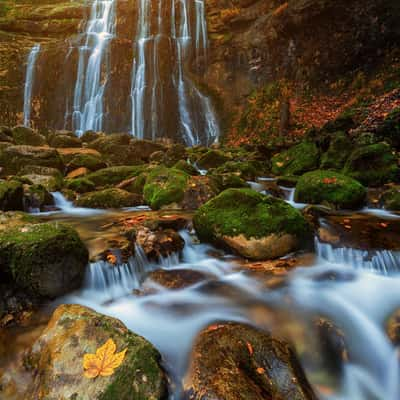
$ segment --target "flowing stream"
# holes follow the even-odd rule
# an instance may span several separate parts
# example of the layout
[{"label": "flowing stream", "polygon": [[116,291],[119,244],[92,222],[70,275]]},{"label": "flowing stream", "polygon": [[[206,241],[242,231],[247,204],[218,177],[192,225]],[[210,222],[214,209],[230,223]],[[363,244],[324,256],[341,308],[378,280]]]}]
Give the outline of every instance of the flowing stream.
[{"label": "flowing stream", "polygon": [[23,111],[24,117],[24,127],[30,127],[31,121],[31,113],[32,93],[34,82],[35,72],[35,68],[38,55],[40,51],[40,44],[35,44],[32,48],[29,54],[27,64],[26,74],[25,78],[24,97],[24,107]]}]

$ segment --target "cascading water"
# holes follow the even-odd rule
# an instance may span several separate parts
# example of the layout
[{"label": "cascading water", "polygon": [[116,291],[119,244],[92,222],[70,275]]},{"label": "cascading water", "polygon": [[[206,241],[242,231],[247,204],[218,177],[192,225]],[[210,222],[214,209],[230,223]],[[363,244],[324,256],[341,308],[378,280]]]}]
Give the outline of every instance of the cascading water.
[{"label": "cascading water", "polygon": [[110,42],[114,35],[115,25],[115,0],[94,0],[91,9],[91,14],[86,26],[86,31],[84,37],[84,42],[79,48],[79,58],[73,103],[72,126],[78,136],[88,130],[94,130],[98,131],[102,130],[104,113],[103,110],[103,98],[107,83],[108,76],[107,53]]},{"label": "cascading water", "polygon": [[30,127],[31,119],[31,113],[32,91],[34,82],[35,68],[37,58],[40,51],[40,44],[35,44],[32,48],[29,54],[27,64],[24,92],[24,126]]},{"label": "cascading water", "polygon": [[140,0],[139,5],[135,44],[135,54],[133,66],[131,95],[132,107],[132,119],[131,126],[132,134],[139,138],[153,139],[178,135],[189,147],[200,143],[210,144],[217,140],[219,135],[219,129],[216,117],[209,99],[200,92],[184,71],[187,64],[193,59],[196,65],[200,59],[205,59],[207,51],[207,28],[205,16],[205,6],[203,0],[182,0],[156,1]]}]

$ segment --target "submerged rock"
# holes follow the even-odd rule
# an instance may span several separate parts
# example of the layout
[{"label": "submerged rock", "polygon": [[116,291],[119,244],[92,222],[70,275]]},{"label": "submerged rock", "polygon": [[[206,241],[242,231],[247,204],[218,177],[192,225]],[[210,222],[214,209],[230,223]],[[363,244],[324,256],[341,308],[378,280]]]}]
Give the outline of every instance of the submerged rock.
[{"label": "submerged rock", "polygon": [[191,363],[188,374],[185,379],[184,388],[188,399],[193,400],[263,400],[268,399],[315,400],[316,398],[294,353],[289,344],[270,335],[245,325],[235,324],[220,324],[222,325],[211,326],[200,334],[193,349]]},{"label": "submerged rock", "polygon": [[282,200],[261,194],[249,189],[228,189],[201,207],[196,213],[194,219],[194,226],[199,237],[203,241],[225,246],[247,258],[259,260],[277,258],[299,248],[302,241],[308,237],[308,225],[301,213]]},{"label": "submerged rock", "polygon": [[295,197],[296,202],[312,204],[322,204],[326,203],[337,208],[348,209],[356,209],[361,207],[366,202],[366,190],[361,183],[347,176],[331,171],[318,170],[304,174],[299,180],[296,186]]},{"label": "submerged rock", "polygon": [[39,296],[54,298],[80,287],[88,260],[88,251],[75,230],[63,224],[57,223],[44,223],[42,224],[30,224],[0,231],[0,271],[19,287]]},{"label": "submerged rock", "polygon": [[385,143],[379,143],[361,147],[353,151],[346,163],[343,172],[344,174],[352,177],[367,186],[378,186],[390,182],[399,180],[399,169],[397,164],[397,160],[391,147]]},{"label": "submerged rock", "polygon": [[[131,207],[137,206],[142,204],[142,197],[138,195],[131,193],[121,189],[115,188],[106,189],[87,193],[78,198],[75,203],[78,207],[97,208],[101,209]],[[80,187],[83,190],[82,184]],[[88,184],[90,181],[88,179]]]},{"label": "submerged rock", "polygon": [[[129,400],[136,399],[163,400],[167,399],[167,385],[165,373],[160,365],[161,356],[150,343],[140,336],[128,330],[119,320],[99,314],[90,309],[77,305],[62,305],[56,309],[50,321],[42,334],[33,345],[29,353],[26,357],[25,363],[33,375],[33,382],[27,393],[25,398],[31,400],[43,399],[52,400],[69,400],[73,399],[92,400]],[[99,376],[95,379],[89,379],[84,376],[83,363],[84,355],[89,353],[93,354],[110,338],[114,341],[117,353],[126,350],[126,354],[120,366],[110,376]]]},{"label": "submerged rock", "polygon": [[315,143],[309,141],[305,141],[287,150],[274,156],[271,161],[272,163],[272,173],[278,176],[285,175],[301,175],[307,172],[318,168],[319,162],[319,151]]}]

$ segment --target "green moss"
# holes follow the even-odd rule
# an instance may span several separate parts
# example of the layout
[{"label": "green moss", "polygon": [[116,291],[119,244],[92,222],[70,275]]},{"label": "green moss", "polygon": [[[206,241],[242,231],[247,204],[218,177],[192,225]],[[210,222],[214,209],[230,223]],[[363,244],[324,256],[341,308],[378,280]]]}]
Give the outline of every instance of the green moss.
[{"label": "green moss", "polygon": [[73,157],[73,158],[68,164],[67,166],[68,170],[72,171],[72,170],[83,167],[88,169],[91,171],[96,171],[103,168],[106,168],[106,163],[100,157],[90,154],[78,154]]},{"label": "green moss", "polygon": [[331,141],[327,152],[322,155],[321,160],[321,169],[330,169],[341,170],[350,154],[352,149],[352,143],[348,136],[343,132],[337,132]]},{"label": "green moss", "polygon": [[214,181],[218,188],[219,192],[223,191],[230,188],[248,188],[249,184],[243,179],[238,175],[233,173],[229,173],[219,174],[214,173],[210,175],[210,178]]},{"label": "green moss", "polygon": [[317,168],[319,164],[319,151],[316,145],[312,142],[305,141],[293,147],[286,151],[275,155],[272,159],[272,173],[276,175],[299,175]]},{"label": "green moss", "polygon": [[111,167],[99,170],[93,173],[87,175],[86,178],[92,182],[98,187],[110,186],[115,185],[125,180],[139,175],[145,170],[145,166],[119,166],[115,167]]},{"label": "green moss", "polygon": [[186,161],[184,160],[180,160],[172,167],[175,169],[180,170],[190,175],[194,176],[199,175],[199,173],[197,169],[192,165]]},{"label": "green moss", "polygon": [[352,152],[344,167],[343,173],[358,180],[365,185],[370,186],[378,186],[398,179],[399,169],[397,164],[397,160],[391,147],[385,143],[378,143],[375,144],[358,148]]},{"label": "green moss", "polygon": [[22,183],[16,180],[6,181],[0,182],[0,210],[6,211],[17,210],[23,210],[23,187]]},{"label": "green moss", "polygon": [[396,186],[385,191],[382,195],[380,199],[381,202],[383,206],[386,210],[395,211],[400,211],[400,187]]},{"label": "green moss", "polygon": [[80,194],[89,192],[94,191],[96,187],[94,183],[90,180],[86,178],[75,178],[77,179],[67,180],[66,183],[66,188],[74,191],[75,192],[80,193]]},{"label": "green moss", "polygon": [[184,195],[184,191],[186,188],[189,177],[189,175],[182,171],[172,168],[168,168],[161,166],[152,169],[147,178],[143,193],[145,201],[152,209],[159,209],[164,206],[174,203],[178,203],[183,200]]},{"label": "green moss", "polygon": [[391,112],[385,119],[383,124],[378,129],[377,133],[381,139],[389,142],[398,149],[400,148],[400,106]]},{"label": "green moss", "polygon": [[110,188],[103,190],[87,193],[78,198],[76,205],[80,207],[95,208],[105,209],[110,208],[119,208],[135,206],[139,205],[139,200],[137,196],[124,190],[115,188]]},{"label": "green moss", "polygon": [[361,183],[347,176],[331,171],[325,171],[319,170],[304,174],[299,180],[296,186],[295,199],[298,202],[313,204],[318,204],[327,203],[338,208],[349,209],[356,209],[360,207],[364,204],[366,197],[366,190]]},{"label": "green moss", "polygon": [[46,144],[46,140],[45,137],[36,132],[29,128],[21,126],[18,126],[13,129],[12,133],[14,140],[17,145],[24,145],[41,146]]},{"label": "green moss", "polygon": [[305,220],[299,211],[292,207],[282,200],[273,197],[260,194],[250,189],[228,189],[201,207],[196,213],[194,219],[194,225],[198,235],[201,240],[213,242],[222,236],[236,236],[242,234],[247,238],[262,238],[274,234],[282,234],[286,233],[296,235],[300,237],[307,234],[308,230],[308,226]]},{"label": "green moss", "polygon": [[258,175],[262,175],[262,171],[257,171],[256,166],[255,168],[254,162],[242,162],[228,161],[219,167],[212,170],[211,171],[212,174],[216,174],[235,173],[241,178],[245,180],[254,180]]},{"label": "green moss", "polygon": [[215,150],[209,150],[204,154],[200,156],[197,162],[198,166],[201,168],[206,169],[215,168],[229,161],[229,157],[222,152],[223,151]]},{"label": "green moss", "polygon": [[[59,223],[45,223],[29,225],[0,232],[0,269],[11,275],[15,283],[20,287],[38,294],[45,294],[52,291],[46,286],[46,279],[56,279],[60,272],[59,270],[66,259],[71,260],[75,268],[82,269],[77,273],[83,278],[84,268],[88,260],[88,254],[87,250],[76,231],[70,227]],[[57,281],[52,283],[56,286],[61,283]],[[50,274],[46,277],[46,271]],[[54,268],[54,272],[50,271]]]}]

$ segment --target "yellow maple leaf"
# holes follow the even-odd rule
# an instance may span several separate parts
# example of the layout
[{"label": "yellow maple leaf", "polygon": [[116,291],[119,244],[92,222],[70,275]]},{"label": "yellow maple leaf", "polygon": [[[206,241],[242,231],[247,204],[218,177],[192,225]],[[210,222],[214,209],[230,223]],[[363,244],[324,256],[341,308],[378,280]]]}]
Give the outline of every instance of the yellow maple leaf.
[{"label": "yellow maple leaf", "polygon": [[115,353],[116,349],[116,344],[112,339],[108,339],[104,345],[97,349],[95,354],[85,354],[83,360],[84,376],[91,379],[95,378],[99,376],[104,376],[102,377],[113,375],[115,371],[114,370],[120,366],[124,359],[127,351],[126,349],[119,353]]}]

